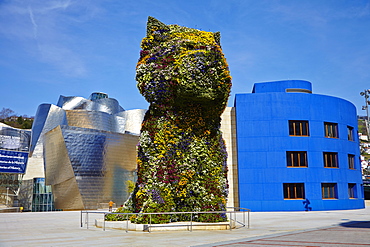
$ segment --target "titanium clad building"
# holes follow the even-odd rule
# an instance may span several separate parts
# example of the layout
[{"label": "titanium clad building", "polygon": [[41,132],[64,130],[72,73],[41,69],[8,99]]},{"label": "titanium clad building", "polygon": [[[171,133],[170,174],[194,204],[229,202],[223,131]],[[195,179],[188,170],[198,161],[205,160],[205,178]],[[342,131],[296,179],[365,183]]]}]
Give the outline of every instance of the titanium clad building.
[{"label": "titanium clad building", "polygon": [[128,187],[136,181],[136,146],[139,136],[141,124],[146,110],[139,109],[125,111],[115,99],[109,98],[107,94],[101,93],[93,93],[89,98],[60,96],[58,105],[46,104],[39,105],[32,130],[30,159],[27,180],[45,176],[45,185],[51,185],[56,209],[70,210],[75,209],[97,209],[99,205],[113,200],[117,205],[122,205],[129,195]]},{"label": "titanium clad building", "polygon": [[92,129],[83,128],[68,126],[59,126],[45,134],[45,142],[44,157],[46,168],[45,174],[46,180],[46,184],[51,185],[55,201],[55,208],[60,209],[96,209],[99,203],[106,203],[112,200],[118,205],[123,204],[129,195],[129,180],[133,183],[136,179],[136,146],[138,142],[138,136],[126,133],[124,134]]},{"label": "titanium clad building", "polygon": [[238,178],[240,207],[249,208],[254,211],[333,210],[364,208],[364,200],[362,184],[361,169],[359,162],[359,142],[357,134],[357,118],[355,106],[348,101],[338,98],[324,95],[312,94],[311,82],[296,80],[278,81],[255,84],[252,93],[236,94],[235,102],[238,152]]}]

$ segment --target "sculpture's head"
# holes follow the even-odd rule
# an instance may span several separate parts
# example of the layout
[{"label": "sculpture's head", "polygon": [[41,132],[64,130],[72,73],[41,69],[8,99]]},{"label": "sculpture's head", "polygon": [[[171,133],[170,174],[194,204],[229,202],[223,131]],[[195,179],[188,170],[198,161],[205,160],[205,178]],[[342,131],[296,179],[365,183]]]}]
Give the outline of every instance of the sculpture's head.
[{"label": "sculpture's head", "polygon": [[190,101],[208,104],[226,105],[231,86],[231,79],[227,63],[222,52],[220,45],[220,33],[207,32],[176,25],[166,25],[149,16],[147,27],[147,36],[142,40],[141,47],[142,49],[136,71],[136,78],[140,92],[146,99],[150,103],[165,105],[182,104]]}]

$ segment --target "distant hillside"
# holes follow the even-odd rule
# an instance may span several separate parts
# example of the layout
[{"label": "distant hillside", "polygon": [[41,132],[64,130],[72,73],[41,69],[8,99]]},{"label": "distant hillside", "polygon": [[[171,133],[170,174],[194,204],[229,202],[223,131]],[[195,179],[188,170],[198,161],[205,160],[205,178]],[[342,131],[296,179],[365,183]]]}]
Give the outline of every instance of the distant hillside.
[{"label": "distant hillside", "polygon": [[4,119],[0,119],[0,123],[1,122],[15,128],[24,129],[31,129],[34,119],[33,117],[27,117],[27,118],[20,116],[14,116]]},{"label": "distant hillside", "polygon": [[360,117],[359,115],[358,120],[358,132],[363,134],[365,135],[367,134],[366,125],[364,118],[365,117]]},{"label": "distant hillside", "polygon": [[18,115],[12,110],[8,108],[2,108],[2,110],[0,110],[0,122],[1,122],[15,128],[24,129],[31,129],[34,119],[34,117],[29,117],[25,115]]}]

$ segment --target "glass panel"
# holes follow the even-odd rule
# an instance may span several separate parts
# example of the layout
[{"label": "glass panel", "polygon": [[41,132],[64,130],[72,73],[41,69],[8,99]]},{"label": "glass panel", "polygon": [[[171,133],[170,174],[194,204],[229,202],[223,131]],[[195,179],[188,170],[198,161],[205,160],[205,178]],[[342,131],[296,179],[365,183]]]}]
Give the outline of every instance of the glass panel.
[{"label": "glass panel", "polygon": [[298,161],[299,163],[298,158],[299,153],[295,152],[292,153],[293,157],[293,166],[297,166],[299,165]]},{"label": "glass panel", "polygon": [[348,161],[349,169],[355,169],[354,164],[354,155],[348,155]]},{"label": "glass panel", "polygon": [[349,185],[348,183],[348,188],[349,198],[356,198],[356,184],[350,183]]},{"label": "glass panel", "polygon": [[322,198],[325,199],[332,199],[337,198],[336,191],[336,184],[332,183],[323,183],[322,186]]},{"label": "glass panel", "polygon": [[303,122],[302,123],[302,135],[308,135],[307,127],[307,123]]},{"label": "glass panel", "polygon": [[289,120],[289,135],[298,136],[308,136],[308,121],[307,121]]},{"label": "glass panel", "polygon": [[353,141],[354,140],[353,135],[353,127],[347,126],[348,134],[348,140]]},{"label": "glass panel", "polygon": [[304,191],[304,184],[302,183],[284,183],[283,185],[284,199],[303,199],[305,198]]},{"label": "glass panel", "polygon": [[45,179],[43,178],[35,178],[34,181],[33,192],[34,192],[33,196],[32,205],[32,211],[40,212],[45,211],[53,211],[54,209],[53,202],[53,198],[51,190],[51,186],[46,186],[45,183]]},{"label": "glass panel", "polygon": [[304,195],[303,184],[297,184],[297,198],[304,198]]},{"label": "glass panel", "polygon": [[306,159],[306,152],[301,152],[300,155],[300,166],[307,166]]},{"label": "glass panel", "polygon": [[307,167],[307,152],[305,151],[288,151],[286,152],[287,162],[287,166],[290,167]]},{"label": "glass panel", "polygon": [[295,130],[294,125],[296,124],[292,121],[289,121],[289,135],[295,135],[295,131],[293,130]]},{"label": "glass panel", "polygon": [[284,198],[289,198],[288,195],[287,184],[283,184],[283,188]]},{"label": "glass panel", "polygon": [[338,168],[337,153],[335,153],[325,152],[323,156],[324,156],[324,167],[331,168]]},{"label": "glass panel", "polygon": [[333,138],[338,138],[337,128],[337,124],[335,123],[324,123],[325,135],[326,137]]}]

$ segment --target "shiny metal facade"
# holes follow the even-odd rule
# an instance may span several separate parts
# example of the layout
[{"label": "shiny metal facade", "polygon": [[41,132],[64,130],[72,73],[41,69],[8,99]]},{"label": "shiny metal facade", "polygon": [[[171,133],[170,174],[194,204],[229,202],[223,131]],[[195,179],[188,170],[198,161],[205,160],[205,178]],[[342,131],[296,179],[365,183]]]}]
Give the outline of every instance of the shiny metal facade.
[{"label": "shiny metal facade", "polygon": [[129,181],[135,182],[136,178],[136,146],[139,136],[130,134],[123,134],[91,129],[67,126],[59,126],[45,135],[44,158],[46,167],[46,184],[51,185],[55,199],[55,207],[58,209],[96,209],[99,203],[107,202],[112,200],[118,205],[122,205],[129,195]]},{"label": "shiny metal facade", "polygon": [[124,111],[117,100],[100,95],[92,95],[89,100],[81,97],[70,97],[60,96],[59,100],[57,105],[43,104],[39,106],[32,131],[31,150],[31,157],[42,159],[45,174],[46,184],[52,186],[56,209],[70,210],[75,209],[96,209],[100,203],[106,203],[112,199],[117,205],[122,205],[129,195],[128,185],[136,181],[136,150],[142,121],[146,110],[141,109]]}]

